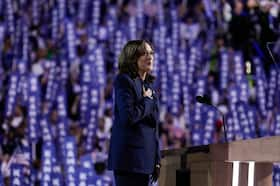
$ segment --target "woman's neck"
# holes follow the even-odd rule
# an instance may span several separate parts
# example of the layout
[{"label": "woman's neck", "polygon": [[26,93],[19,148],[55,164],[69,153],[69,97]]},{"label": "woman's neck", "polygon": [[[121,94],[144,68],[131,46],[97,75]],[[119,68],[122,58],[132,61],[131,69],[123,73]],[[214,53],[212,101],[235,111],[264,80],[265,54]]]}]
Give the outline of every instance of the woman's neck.
[{"label": "woman's neck", "polygon": [[147,72],[146,74],[146,72],[141,72],[139,71],[138,73],[140,78],[144,81],[146,77]]}]

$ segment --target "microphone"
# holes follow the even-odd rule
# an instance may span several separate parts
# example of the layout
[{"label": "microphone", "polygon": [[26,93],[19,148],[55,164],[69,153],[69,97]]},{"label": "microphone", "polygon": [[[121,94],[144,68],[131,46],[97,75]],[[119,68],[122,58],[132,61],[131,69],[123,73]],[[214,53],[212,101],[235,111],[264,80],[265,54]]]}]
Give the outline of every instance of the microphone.
[{"label": "microphone", "polygon": [[224,134],[225,142],[228,143],[227,135],[226,126],[225,128],[226,123],[225,120],[225,116],[217,107],[212,104],[211,99],[208,95],[202,95],[204,96],[198,95],[200,96],[196,96],[196,101],[202,104],[205,104],[211,106],[221,114],[223,123]]},{"label": "microphone", "polygon": [[[277,63],[276,62],[276,61],[270,48],[269,49],[269,45],[272,45],[276,43],[274,42],[267,42],[266,45],[266,47],[272,60],[275,65],[277,73],[279,73],[280,71],[280,70]],[[280,40],[278,41],[277,42],[274,48],[273,47],[273,52],[278,52],[278,51],[280,47]]]},{"label": "microphone", "polygon": [[199,96],[201,95],[197,96],[196,97],[196,101],[200,103],[205,104],[212,106],[213,106],[211,102],[211,100],[209,96],[207,95]]}]

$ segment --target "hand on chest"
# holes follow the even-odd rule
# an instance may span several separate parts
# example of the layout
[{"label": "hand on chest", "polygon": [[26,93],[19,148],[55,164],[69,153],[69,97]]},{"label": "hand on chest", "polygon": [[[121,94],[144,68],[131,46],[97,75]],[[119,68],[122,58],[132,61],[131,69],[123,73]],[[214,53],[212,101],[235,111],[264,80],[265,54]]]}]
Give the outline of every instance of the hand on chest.
[{"label": "hand on chest", "polygon": [[157,99],[156,93],[155,92],[151,86],[150,84],[142,82],[141,80],[137,78],[137,79],[134,80],[134,85],[136,93],[137,99],[142,99],[142,97],[147,97],[151,99]]}]

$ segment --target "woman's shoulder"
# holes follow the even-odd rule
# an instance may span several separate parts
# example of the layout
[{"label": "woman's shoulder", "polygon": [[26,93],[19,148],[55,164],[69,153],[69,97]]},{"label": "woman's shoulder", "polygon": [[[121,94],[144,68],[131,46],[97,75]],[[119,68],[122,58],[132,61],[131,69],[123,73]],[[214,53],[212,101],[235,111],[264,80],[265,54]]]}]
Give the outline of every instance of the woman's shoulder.
[{"label": "woman's shoulder", "polygon": [[129,84],[133,83],[133,80],[128,74],[124,73],[121,73],[117,74],[114,81],[115,83],[115,85],[120,83],[121,84]]},{"label": "woman's shoulder", "polygon": [[115,80],[118,80],[123,81],[121,80],[128,81],[134,81],[132,79],[128,74],[124,73],[118,73],[115,78]]}]

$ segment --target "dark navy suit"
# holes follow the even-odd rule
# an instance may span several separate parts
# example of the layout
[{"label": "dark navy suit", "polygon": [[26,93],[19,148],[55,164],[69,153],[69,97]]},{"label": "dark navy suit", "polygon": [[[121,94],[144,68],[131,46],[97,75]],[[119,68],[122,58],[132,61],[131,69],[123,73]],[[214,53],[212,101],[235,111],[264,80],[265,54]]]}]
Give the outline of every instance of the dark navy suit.
[{"label": "dark navy suit", "polygon": [[114,83],[114,93],[115,97],[114,110],[114,121],[110,145],[108,165],[109,169],[116,171],[121,171],[134,173],[151,174],[154,170],[156,164],[160,162],[159,144],[158,135],[158,98],[153,90],[153,99],[147,97],[143,97],[142,87],[151,88],[151,84],[143,82],[139,77],[133,79],[126,74],[118,74]]}]

